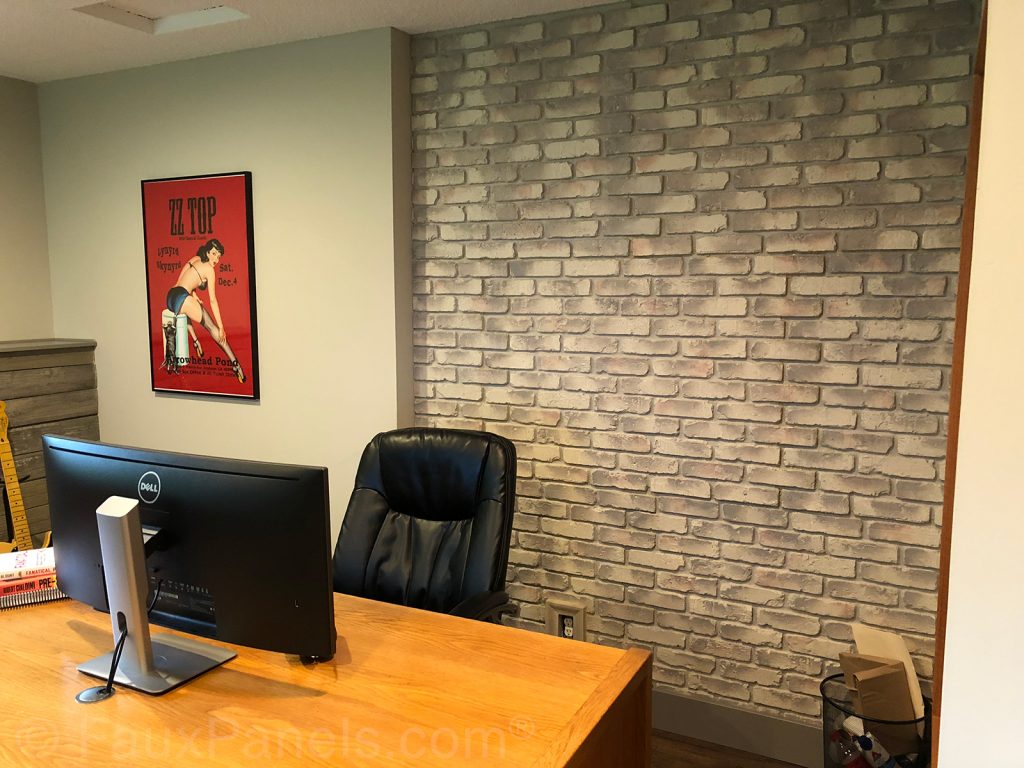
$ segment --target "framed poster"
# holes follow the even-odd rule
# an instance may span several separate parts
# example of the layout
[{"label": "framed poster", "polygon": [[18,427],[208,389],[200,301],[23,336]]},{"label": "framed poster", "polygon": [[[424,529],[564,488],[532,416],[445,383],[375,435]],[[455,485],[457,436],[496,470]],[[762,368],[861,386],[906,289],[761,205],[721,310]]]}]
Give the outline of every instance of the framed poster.
[{"label": "framed poster", "polygon": [[141,181],[142,193],[151,378],[153,391],[258,399],[259,395],[255,270],[253,243],[251,172],[218,174]]}]

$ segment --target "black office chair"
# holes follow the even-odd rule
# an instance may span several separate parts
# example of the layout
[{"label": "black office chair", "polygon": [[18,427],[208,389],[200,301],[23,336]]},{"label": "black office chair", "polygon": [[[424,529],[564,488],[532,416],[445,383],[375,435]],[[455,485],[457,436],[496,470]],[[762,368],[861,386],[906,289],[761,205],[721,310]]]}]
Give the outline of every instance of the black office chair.
[{"label": "black office chair", "polygon": [[342,593],[481,620],[496,620],[513,609],[504,590],[515,497],[516,456],[514,445],[503,437],[483,432],[430,428],[412,428],[380,433],[365,448],[333,557],[334,590]]}]

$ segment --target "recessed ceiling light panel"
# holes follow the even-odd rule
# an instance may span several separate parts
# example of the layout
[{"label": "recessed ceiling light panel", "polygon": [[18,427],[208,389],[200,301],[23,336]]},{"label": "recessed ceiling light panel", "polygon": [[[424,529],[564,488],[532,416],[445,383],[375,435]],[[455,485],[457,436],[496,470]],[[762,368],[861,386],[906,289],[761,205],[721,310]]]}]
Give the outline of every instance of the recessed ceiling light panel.
[{"label": "recessed ceiling light panel", "polygon": [[206,27],[249,18],[247,14],[227,6],[216,6],[204,9],[173,14],[157,18],[152,18],[117,6],[111,3],[101,2],[73,9],[87,15],[125,27],[150,34],[157,35]]},{"label": "recessed ceiling light panel", "polygon": [[206,9],[169,15],[155,20],[154,25],[154,34],[162,34],[210,26],[249,18],[247,14],[227,6],[217,6]]}]

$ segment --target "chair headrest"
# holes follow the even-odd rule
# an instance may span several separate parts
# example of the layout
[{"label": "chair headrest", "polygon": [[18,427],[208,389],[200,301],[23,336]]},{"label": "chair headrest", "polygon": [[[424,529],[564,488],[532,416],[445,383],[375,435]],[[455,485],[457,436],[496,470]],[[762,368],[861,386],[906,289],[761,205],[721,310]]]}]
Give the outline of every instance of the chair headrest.
[{"label": "chair headrest", "polygon": [[423,428],[392,431],[378,435],[371,444],[377,446],[382,490],[391,508],[398,512],[419,518],[434,520],[456,520],[473,518],[481,498],[496,498],[505,472],[504,459],[493,445],[493,436],[480,432]]}]

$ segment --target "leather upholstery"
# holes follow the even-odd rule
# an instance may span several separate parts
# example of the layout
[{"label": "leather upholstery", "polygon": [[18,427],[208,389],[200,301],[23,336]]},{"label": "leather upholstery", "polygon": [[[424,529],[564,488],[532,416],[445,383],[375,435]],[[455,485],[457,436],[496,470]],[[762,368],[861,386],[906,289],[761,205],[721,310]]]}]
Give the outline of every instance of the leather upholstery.
[{"label": "leather upholstery", "polygon": [[364,450],[334,555],[334,590],[339,592],[446,613],[467,598],[504,589],[514,507],[516,462],[514,446],[509,440],[489,433],[447,429],[413,428],[377,434]]}]

